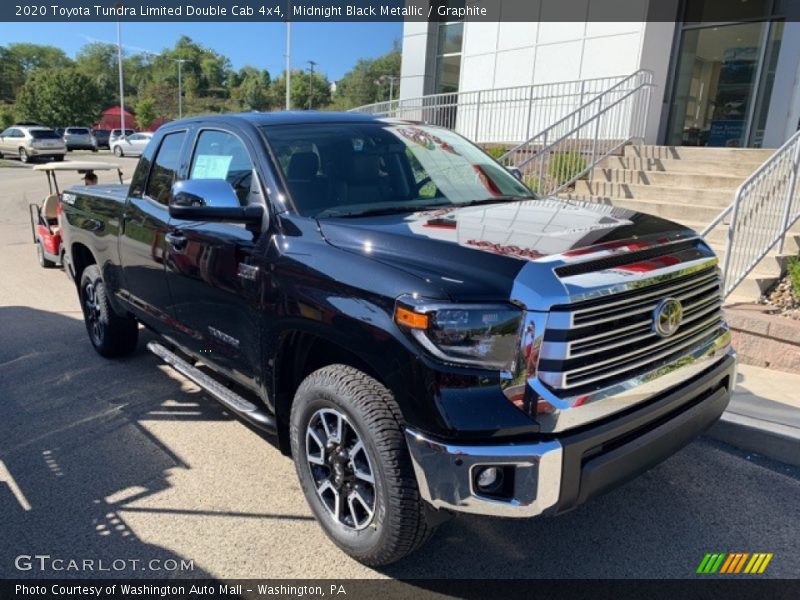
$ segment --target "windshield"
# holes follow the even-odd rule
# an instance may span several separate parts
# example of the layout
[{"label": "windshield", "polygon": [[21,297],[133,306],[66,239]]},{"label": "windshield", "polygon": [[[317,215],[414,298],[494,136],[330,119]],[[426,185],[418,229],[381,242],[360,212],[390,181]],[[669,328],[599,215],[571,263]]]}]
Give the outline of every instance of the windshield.
[{"label": "windshield", "polygon": [[490,201],[506,201],[533,197],[533,193],[505,169],[475,146],[452,132],[439,128],[408,124],[366,123],[339,123],[262,127],[263,131],[277,159],[297,210],[304,216],[319,217],[355,216],[385,212],[408,212],[433,207],[446,207]]},{"label": "windshield", "polygon": [[90,133],[88,129],[84,128],[70,128],[66,130],[68,134],[83,135],[87,135]]},{"label": "windshield", "polygon": [[49,130],[30,130],[30,135],[35,139],[53,139],[60,140],[60,138],[55,131]]}]

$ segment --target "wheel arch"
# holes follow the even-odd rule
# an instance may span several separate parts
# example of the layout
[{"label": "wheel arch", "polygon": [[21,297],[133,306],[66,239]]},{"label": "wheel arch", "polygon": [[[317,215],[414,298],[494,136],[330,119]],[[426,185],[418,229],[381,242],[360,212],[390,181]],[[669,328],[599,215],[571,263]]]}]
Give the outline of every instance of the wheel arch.
[{"label": "wheel arch", "polygon": [[332,364],[344,364],[362,371],[390,389],[385,365],[374,358],[379,354],[369,352],[369,347],[362,347],[360,352],[354,351],[352,344],[329,332],[311,331],[300,328],[284,331],[272,360],[272,395],[278,431],[279,449],[285,454],[290,455],[289,426],[289,419],[295,392],[302,381],[310,374],[319,369]]}]

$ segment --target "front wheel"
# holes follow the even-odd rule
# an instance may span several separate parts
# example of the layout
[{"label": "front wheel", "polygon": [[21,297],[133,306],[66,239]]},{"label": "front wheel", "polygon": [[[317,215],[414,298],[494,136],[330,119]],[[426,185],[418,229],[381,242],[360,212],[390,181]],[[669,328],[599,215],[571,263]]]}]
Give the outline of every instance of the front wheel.
[{"label": "front wheel", "polygon": [[108,300],[106,289],[100,269],[95,265],[90,265],[84,269],[81,277],[80,290],[80,297],[86,328],[93,346],[100,355],[109,358],[122,356],[134,352],[138,339],[138,324],[133,318],[119,315],[114,311]]},{"label": "front wheel", "polygon": [[424,543],[435,530],[426,518],[424,504],[420,496],[404,434],[400,410],[391,392],[378,381],[353,367],[342,365],[330,365],[310,374],[299,386],[291,411],[290,430],[292,453],[301,486],[314,514],[331,540],[353,558],[367,565],[377,566],[390,564],[408,555]]},{"label": "front wheel", "polygon": [[123,151],[121,147],[122,146],[116,146],[114,149],[114,154],[118,157],[122,157],[123,155]]}]

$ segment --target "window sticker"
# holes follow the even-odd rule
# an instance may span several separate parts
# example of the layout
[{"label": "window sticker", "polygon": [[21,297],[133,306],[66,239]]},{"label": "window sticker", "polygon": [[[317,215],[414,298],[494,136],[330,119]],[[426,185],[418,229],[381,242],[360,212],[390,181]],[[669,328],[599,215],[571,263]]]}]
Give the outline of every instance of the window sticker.
[{"label": "window sticker", "polygon": [[191,175],[191,179],[226,179],[228,174],[232,156],[198,154]]}]

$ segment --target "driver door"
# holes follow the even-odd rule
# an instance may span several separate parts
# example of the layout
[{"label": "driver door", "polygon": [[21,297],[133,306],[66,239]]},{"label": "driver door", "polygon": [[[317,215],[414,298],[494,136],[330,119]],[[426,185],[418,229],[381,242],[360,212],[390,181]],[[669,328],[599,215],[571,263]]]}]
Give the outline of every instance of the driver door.
[{"label": "driver door", "polygon": [[[259,285],[262,279],[258,267],[253,264],[253,253],[257,235],[242,224],[189,221],[172,217],[167,238],[167,279],[181,343],[185,348],[205,362],[221,366],[244,385],[254,386],[260,352],[260,322],[258,315]],[[228,201],[244,206],[264,196],[259,191],[253,194],[254,188],[260,185],[255,177],[249,148],[236,133],[216,129],[203,129],[198,132],[187,176],[187,180],[224,180],[230,187]],[[208,206],[214,206],[215,197],[204,198]]]}]

